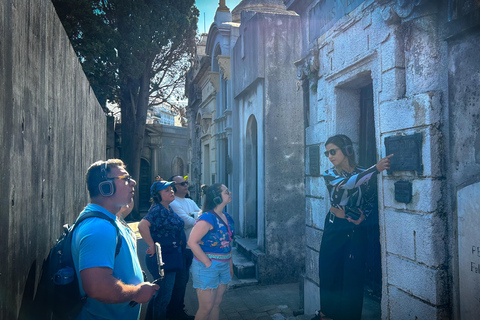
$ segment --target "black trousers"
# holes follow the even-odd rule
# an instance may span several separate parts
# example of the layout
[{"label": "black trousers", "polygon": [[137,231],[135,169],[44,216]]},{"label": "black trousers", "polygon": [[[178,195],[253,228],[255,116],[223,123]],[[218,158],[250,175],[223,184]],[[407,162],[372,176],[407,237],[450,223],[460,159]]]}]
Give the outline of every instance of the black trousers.
[{"label": "black trousers", "polygon": [[360,320],[363,306],[363,295],[365,275],[365,261],[367,246],[367,236],[366,229],[362,225],[356,226],[345,219],[333,218],[329,212],[325,220],[325,227],[320,249],[319,260],[320,296],[321,312],[327,317],[337,320]]},{"label": "black trousers", "polygon": [[175,283],[174,285],[170,302],[167,307],[167,315],[170,317],[178,312],[182,312],[184,308],[184,299],[186,290],[186,286],[189,280],[189,270],[192,263],[193,257],[193,253],[189,248],[185,248],[183,252],[183,262],[184,268],[181,270],[176,272]]}]

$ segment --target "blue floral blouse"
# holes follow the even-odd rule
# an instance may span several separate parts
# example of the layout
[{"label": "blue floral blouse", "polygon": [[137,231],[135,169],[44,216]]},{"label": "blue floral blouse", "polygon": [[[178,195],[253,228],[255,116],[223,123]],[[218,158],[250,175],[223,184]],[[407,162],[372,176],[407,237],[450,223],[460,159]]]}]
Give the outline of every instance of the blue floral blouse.
[{"label": "blue floral blouse", "polygon": [[184,221],[173,211],[171,207],[167,208],[160,204],[155,204],[154,203],[147,214],[143,219],[147,220],[151,224],[150,231],[153,241],[161,243],[160,239],[165,238],[174,238],[178,240],[178,243],[180,243],[182,239],[182,233],[184,229]]},{"label": "blue floral blouse", "polygon": [[224,212],[228,222],[230,230],[232,234],[230,236],[226,225],[211,212],[210,211],[204,213],[199,217],[197,222],[200,221],[205,221],[212,225],[213,229],[208,231],[206,235],[202,238],[199,244],[202,250],[207,254],[231,254],[231,243],[233,239],[234,235],[234,222],[232,218],[228,213]]}]

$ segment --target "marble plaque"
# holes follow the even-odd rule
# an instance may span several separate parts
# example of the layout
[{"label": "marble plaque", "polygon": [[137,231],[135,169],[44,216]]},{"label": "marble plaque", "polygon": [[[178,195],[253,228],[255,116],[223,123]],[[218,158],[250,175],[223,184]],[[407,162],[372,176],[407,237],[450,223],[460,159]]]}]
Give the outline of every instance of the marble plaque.
[{"label": "marble plaque", "polygon": [[461,320],[468,320],[479,319],[480,301],[480,233],[479,229],[480,223],[480,181],[457,191],[458,223],[459,280],[460,304],[460,308]]}]

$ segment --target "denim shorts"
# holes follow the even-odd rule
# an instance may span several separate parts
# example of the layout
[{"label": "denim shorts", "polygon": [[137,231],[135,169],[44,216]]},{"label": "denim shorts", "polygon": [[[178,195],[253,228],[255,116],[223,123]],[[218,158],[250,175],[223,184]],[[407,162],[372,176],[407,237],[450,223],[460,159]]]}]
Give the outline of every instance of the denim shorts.
[{"label": "denim shorts", "polygon": [[207,269],[203,262],[199,261],[194,258],[190,270],[192,274],[193,287],[196,289],[200,289],[204,290],[209,289],[213,289],[217,288],[221,284],[227,284],[231,279],[230,270],[230,266],[229,261],[223,262],[212,260],[211,266]]}]

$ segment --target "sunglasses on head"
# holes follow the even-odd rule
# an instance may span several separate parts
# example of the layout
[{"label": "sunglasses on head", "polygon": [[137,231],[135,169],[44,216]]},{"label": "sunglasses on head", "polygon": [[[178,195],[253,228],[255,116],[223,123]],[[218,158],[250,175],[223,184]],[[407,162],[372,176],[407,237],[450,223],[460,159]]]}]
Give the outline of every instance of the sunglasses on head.
[{"label": "sunglasses on head", "polygon": [[179,185],[183,186],[188,185],[188,182],[186,181],[180,183],[176,183],[176,185]]},{"label": "sunglasses on head", "polygon": [[325,156],[328,157],[329,157],[329,155],[335,156],[337,152],[337,150],[340,150],[340,148],[335,148],[328,150],[324,152]]}]

